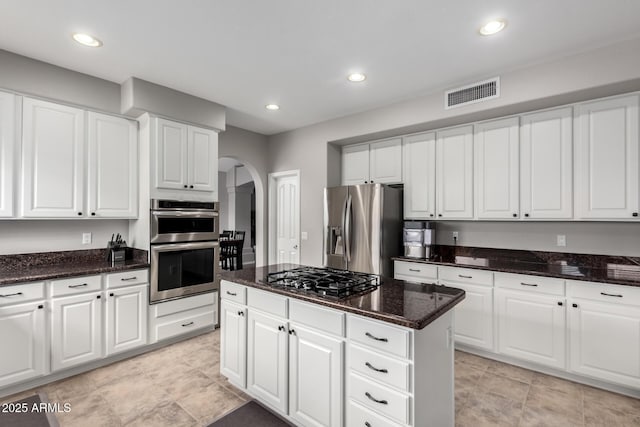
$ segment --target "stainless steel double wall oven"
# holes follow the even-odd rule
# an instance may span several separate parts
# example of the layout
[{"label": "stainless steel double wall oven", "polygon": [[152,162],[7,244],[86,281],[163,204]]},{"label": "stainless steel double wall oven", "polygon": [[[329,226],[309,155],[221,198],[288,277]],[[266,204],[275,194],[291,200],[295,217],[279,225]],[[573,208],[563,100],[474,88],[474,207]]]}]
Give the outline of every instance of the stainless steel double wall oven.
[{"label": "stainless steel double wall oven", "polygon": [[199,202],[164,200],[151,200],[151,227],[150,250],[151,275],[150,304],[200,293],[210,292],[219,288],[220,277],[219,256],[219,223],[218,202]]}]

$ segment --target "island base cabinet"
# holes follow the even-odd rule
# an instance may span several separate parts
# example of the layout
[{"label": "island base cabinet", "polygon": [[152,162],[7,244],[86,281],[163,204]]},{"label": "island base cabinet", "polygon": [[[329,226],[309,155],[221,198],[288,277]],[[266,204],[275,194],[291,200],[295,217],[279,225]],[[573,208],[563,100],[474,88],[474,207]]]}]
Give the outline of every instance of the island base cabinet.
[{"label": "island base cabinet", "polygon": [[106,308],[106,356],[143,346],[147,343],[147,326],[148,284],[111,290],[108,294]]},{"label": "island base cabinet", "polygon": [[314,427],[342,427],[343,385],[342,379],[343,361],[343,341],[313,331],[292,323],[290,327],[289,354],[289,415],[303,426]]},{"label": "island base cabinet", "polygon": [[220,319],[221,327],[221,336],[220,347],[221,351],[220,364],[221,374],[227,377],[230,382],[243,389],[246,387],[246,355],[247,324],[246,315],[247,311],[246,307],[227,301],[224,298],[221,302],[221,315]]}]

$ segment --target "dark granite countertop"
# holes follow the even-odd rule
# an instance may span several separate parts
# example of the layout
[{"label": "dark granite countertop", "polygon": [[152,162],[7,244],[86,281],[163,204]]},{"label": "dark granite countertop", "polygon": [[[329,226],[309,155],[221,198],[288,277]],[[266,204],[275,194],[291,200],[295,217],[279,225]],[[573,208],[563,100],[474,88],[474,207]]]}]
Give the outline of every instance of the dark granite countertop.
[{"label": "dark granite countertop", "polygon": [[397,260],[460,267],[551,277],[574,280],[606,283],[633,286],[640,286],[640,258],[636,257],[582,254],[517,250],[470,247],[437,245],[433,250],[434,256],[429,259],[420,259],[404,257],[396,257],[392,259]]},{"label": "dark granite countertop", "polygon": [[270,286],[263,283],[267,273],[275,272],[300,267],[294,264],[280,264],[254,268],[247,268],[237,271],[223,271],[221,279],[272,292],[325,306],[331,308],[415,329],[422,329],[455,306],[464,299],[466,293],[462,290],[443,286],[416,284],[381,276],[381,286],[374,290],[358,295],[350,296],[344,299],[315,295],[289,288],[283,288]]},{"label": "dark granite countertop", "polygon": [[147,251],[130,248],[128,258],[122,265],[112,266],[105,260],[105,249],[90,250],[50,252],[9,255],[0,255],[0,286],[61,278],[122,271],[136,269],[148,268]]}]

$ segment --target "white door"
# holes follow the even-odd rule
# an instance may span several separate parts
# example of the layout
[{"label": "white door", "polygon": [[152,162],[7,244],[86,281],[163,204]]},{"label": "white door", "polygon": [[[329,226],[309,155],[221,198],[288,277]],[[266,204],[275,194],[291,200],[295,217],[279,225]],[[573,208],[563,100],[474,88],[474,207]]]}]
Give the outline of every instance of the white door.
[{"label": "white door", "polygon": [[639,193],[639,136],[638,132],[639,112],[639,95],[623,97],[592,102],[577,105],[574,110],[576,192],[576,201],[577,217],[583,219],[629,219],[638,218],[639,210],[638,203]]},{"label": "white door", "polygon": [[402,140],[399,138],[388,140],[370,144],[369,158],[370,162],[369,173],[369,183],[397,184],[402,183]]},{"label": "white door", "polygon": [[137,124],[130,120],[88,111],[88,191],[89,205],[88,214],[93,217],[137,218],[138,195],[138,155]]},{"label": "white door", "polygon": [[79,109],[24,97],[23,104],[22,166],[23,165],[22,209],[24,217],[51,217],[82,218],[87,216],[84,206],[84,132],[85,112]]},{"label": "white door", "polygon": [[44,375],[45,371],[45,345],[47,334],[45,327],[45,317],[44,302],[35,302],[33,303],[0,307],[0,341],[4,349],[0,352],[0,388],[5,386],[39,376]]},{"label": "white door", "polygon": [[473,219],[473,126],[464,126],[437,132],[436,156],[437,160],[437,201],[436,206],[439,219]]},{"label": "white door", "polygon": [[16,115],[16,97],[12,94],[0,92],[0,217],[12,217],[14,214],[13,199],[14,195],[14,175],[16,171],[15,163],[16,159],[16,131],[15,127]]},{"label": "white door", "polygon": [[106,311],[106,356],[143,346],[147,344],[147,319],[148,297],[148,284],[119,288],[107,292]]},{"label": "white door", "polygon": [[640,388],[640,311],[637,306],[629,306],[621,304],[604,303],[579,299],[569,300],[569,305],[567,309],[569,313],[570,371],[634,388]]},{"label": "white door", "polygon": [[220,355],[220,368],[221,374],[227,377],[230,382],[243,389],[246,387],[246,372],[247,354],[246,350],[247,338],[247,308],[224,300],[221,301],[220,321],[221,325]]},{"label": "white door", "polygon": [[456,283],[448,283],[441,282],[442,285],[454,287],[462,289],[466,292],[464,300],[455,307],[455,324],[454,329],[456,342],[484,349],[493,351],[494,344],[493,333],[493,288],[488,286],[484,286]]},{"label": "white door", "polygon": [[572,184],[573,180],[572,135],[572,111],[571,107],[529,114],[521,116],[521,217],[525,219],[571,219],[573,214],[573,197]]},{"label": "white door", "polygon": [[369,152],[369,144],[356,145],[346,146],[342,148],[342,165],[341,169],[342,185],[355,185],[364,184],[369,182],[370,169]]},{"label": "white door", "polygon": [[218,154],[218,135],[216,131],[188,126],[188,177],[187,181],[190,189],[217,193],[213,200],[218,200],[217,194]]},{"label": "white door", "polygon": [[273,174],[271,182],[274,187],[271,196],[273,205],[271,211],[273,218],[271,225],[275,231],[276,246],[274,263],[291,263],[298,264],[300,260],[300,252],[299,248],[300,240],[300,207],[299,184],[299,174],[296,172],[292,174],[287,173],[280,176]]},{"label": "white door", "polygon": [[343,399],[343,341],[318,333],[295,324],[290,324],[289,359],[290,374],[289,385],[289,412],[290,416],[305,426],[322,427],[340,427],[342,423]]},{"label": "white door", "polygon": [[403,171],[404,179],[404,219],[435,219],[436,169],[436,150],[435,133],[432,132],[405,138],[403,143],[404,157]]},{"label": "white door", "polygon": [[248,312],[247,379],[247,389],[260,400],[279,410],[284,414],[287,414],[288,392],[288,334],[287,321],[266,315],[251,308]]},{"label": "white door", "polygon": [[89,294],[56,298],[52,298],[51,370],[55,371],[102,358],[102,296],[99,292]]},{"label": "white door", "polygon": [[499,353],[508,355],[540,364],[560,369],[564,369],[566,365],[565,360],[565,304],[564,297],[554,297],[503,289],[495,289],[498,335],[497,340]]},{"label": "white door", "polygon": [[187,170],[188,158],[187,127],[186,125],[158,118],[156,130],[156,187],[167,189],[188,189],[187,179],[188,181]]},{"label": "white door", "polygon": [[482,123],[475,125],[474,139],[475,179],[476,188],[475,197],[478,219],[515,219],[519,217],[519,118],[511,118]]}]

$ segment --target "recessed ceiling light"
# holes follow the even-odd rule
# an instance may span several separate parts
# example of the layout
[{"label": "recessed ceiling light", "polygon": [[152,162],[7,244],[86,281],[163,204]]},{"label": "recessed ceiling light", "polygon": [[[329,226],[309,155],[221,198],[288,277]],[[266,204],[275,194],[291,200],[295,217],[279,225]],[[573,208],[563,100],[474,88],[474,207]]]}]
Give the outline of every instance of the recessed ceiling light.
[{"label": "recessed ceiling light", "polygon": [[506,20],[502,19],[497,19],[488,22],[479,28],[479,33],[482,35],[492,35],[498,33],[506,27]]},{"label": "recessed ceiling light", "polygon": [[72,36],[75,41],[83,45],[90,47],[98,47],[102,46],[102,42],[98,39],[88,34],[82,33],[74,33]]},{"label": "recessed ceiling light", "polygon": [[366,78],[366,76],[364,74],[360,73],[353,73],[348,76],[348,80],[352,82],[361,82],[365,80]]},{"label": "recessed ceiling light", "polygon": [[273,110],[271,111],[279,110],[280,108],[280,106],[276,104],[268,104],[264,107],[268,110]]}]

